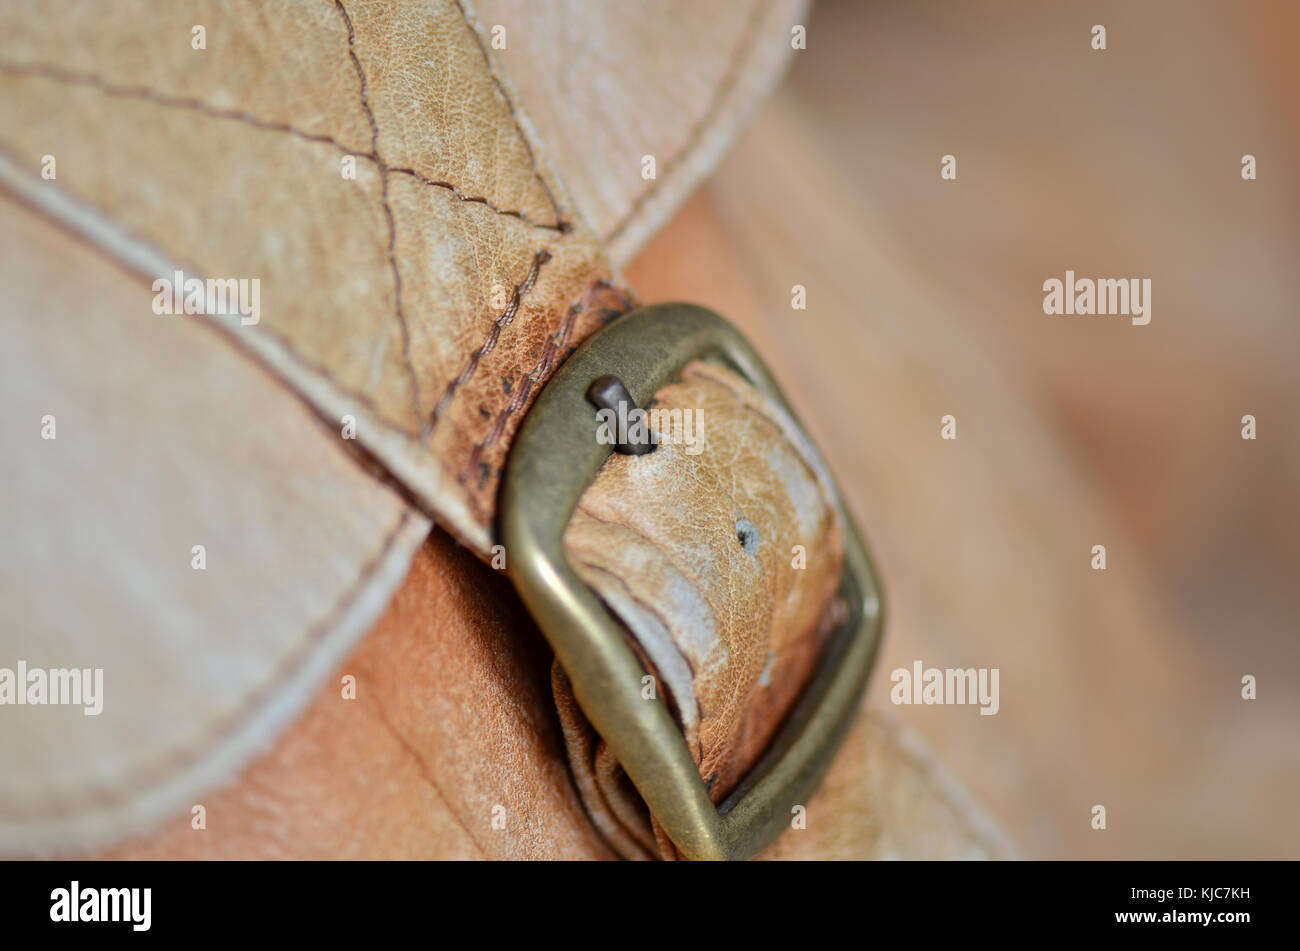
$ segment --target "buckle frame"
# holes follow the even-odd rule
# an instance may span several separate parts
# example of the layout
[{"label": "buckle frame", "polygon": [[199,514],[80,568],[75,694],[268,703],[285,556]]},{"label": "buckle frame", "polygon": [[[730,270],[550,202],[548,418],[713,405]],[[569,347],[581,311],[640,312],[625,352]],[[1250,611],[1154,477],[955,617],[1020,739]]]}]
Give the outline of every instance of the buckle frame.
[{"label": "buckle frame", "polygon": [[763,361],[736,329],[712,311],[690,304],[672,303],[639,308],[615,321],[584,343],[547,383],[518,431],[508,462],[502,493],[501,530],[515,587],[552,646],[584,714],[611,749],[652,812],[681,853],[692,859],[745,859],[757,854],[789,826],[792,807],[805,802],[828,768],[855,715],[878,651],[883,623],[882,591],[866,548],[836,485],[832,486],[844,528],[845,557],[839,592],[849,610],[823,649],[817,667],[764,753],[729,797],[715,807],[664,698],[642,699],[641,678],[647,674],[612,614],[574,572],[563,551],[563,533],[581,497],[613,448],[596,440],[597,411],[585,395],[591,382],[604,374],[619,374],[638,406],[643,406],[692,359],[713,358],[725,363],[797,419]]}]

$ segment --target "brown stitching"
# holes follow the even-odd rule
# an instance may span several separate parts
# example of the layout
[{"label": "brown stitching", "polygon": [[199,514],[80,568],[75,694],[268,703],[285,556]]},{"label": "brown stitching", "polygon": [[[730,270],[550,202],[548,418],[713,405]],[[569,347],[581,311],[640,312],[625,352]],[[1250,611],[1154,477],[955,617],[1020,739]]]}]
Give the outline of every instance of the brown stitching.
[{"label": "brown stitching", "polygon": [[492,351],[499,339],[501,332],[511,324],[519,308],[523,298],[534,286],[542,266],[552,259],[552,253],[545,248],[536,252],[529,273],[520,284],[515,285],[512,298],[503,313],[494,320],[491,328],[483,343],[470,357],[460,374],[450,381],[421,432],[420,438],[423,442],[429,438],[460,387],[467,383],[476,371],[481,359]]},{"label": "brown stitching", "polygon": [[491,447],[499,440],[510,417],[516,414],[527,402],[533,386],[549,377],[555,365],[558,354],[563,350],[578,319],[588,308],[584,306],[592,291],[609,290],[618,295],[624,312],[631,309],[633,305],[628,295],[605,280],[601,279],[594,283],[587,293],[570,307],[559,329],[549,338],[539,361],[532,370],[525,374],[511,401],[498,415],[487,437],[476,445],[474,454],[462,475],[462,483],[470,471],[477,466],[477,461],[483,451]]},{"label": "brown stitching", "polygon": [[[317,647],[317,642],[333,628],[341,615],[351,608],[365,586],[380,569],[411,517],[411,509],[403,509],[400,519],[384,538],[378,551],[362,566],[354,583],[328,614],[308,628],[301,643],[278,663],[267,678],[244,696],[234,712],[211,721],[198,740],[192,746],[165,754],[111,789],[91,786],[77,790],[86,794],[80,801],[104,808],[109,808],[191,766],[214,745],[230,738],[243,726],[244,714],[263,705],[271,693],[300,666],[304,657]],[[0,806],[0,812],[8,819],[66,818],[68,803],[45,791],[34,808],[15,808],[9,802]]]},{"label": "brown stitching", "polygon": [[[92,88],[111,96],[143,100],[164,107],[191,109],[212,118],[236,121],[267,131],[280,132],[308,141],[328,145],[345,155],[355,156],[380,164],[376,154],[348,147],[334,137],[323,133],[310,133],[286,123],[266,120],[246,112],[215,107],[195,98],[168,95],[145,87],[117,84],[92,74],[82,73],[43,63],[14,63],[0,61],[0,72],[14,76],[43,78],[56,82]],[[498,215],[515,218],[534,228],[564,233],[572,229],[566,221],[553,224],[533,221],[522,211],[500,208],[484,197],[468,195],[451,183],[426,177],[413,169],[388,167],[389,172],[413,177],[425,184],[450,191],[463,202],[481,204]]]},{"label": "brown stitching", "polygon": [[759,14],[765,6],[762,0],[757,0],[751,13],[747,19],[742,37],[731,57],[726,73],[716,89],[705,112],[690,129],[686,141],[680,149],[660,166],[660,174],[651,186],[641,193],[614,227],[603,236],[602,243],[608,245],[620,236],[649,199],[659,192],[666,178],[696,146],[706,130],[714,121],[720,113],[728,95],[738,80],[741,65],[748,57],[758,38],[757,25],[761,18]]},{"label": "brown stitching", "polygon": [[[297,349],[292,339],[261,323],[256,332],[272,338],[295,363],[332,384],[344,395],[369,410],[376,423],[400,436],[412,445],[421,446],[431,428],[422,435],[417,435],[400,422],[386,415],[373,398],[342,383],[330,368],[311,359]],[[0,181],[0,190],[36,214],[50,221],[70,236],[128,273],[147,281],[153,277],[97,243],[81,230],[33,203]],[[135,244],[150,249],[158,256],[172,260],[184,270],[199,274],[202,269],[187,266],[174,255],[164,251],[143,235],[124,226],[103,209],[64,187],[62,193],[98,217],[109,221]],[[301,393],[297,385],[236,334],[216,323],[205,321],[205,325],[222,332],[246,355],[273,376],[319,415],[322,409]],[[535,255],[533,267],[525,281],[516,287],[510,308],[498,318],[489,339],[471,359],[473,367],[492,348],[507,315],[512,319],[519,303],[520,293],[531,289],[541,265],[550,260],[550,251],[542,250]],[[594,283],[583,298],[596,289],[608,288],[630,307],[636,305],[630,296],[602,279]],[[452,380],[443,399],[469,379],[465,371],[473,371],[467,366],[460,379]],[[486,517],[472,492],[466,499],[477,516]],[[17,156],[1,141],[0,154],[17,163]],[[569,309],[575,320],[581,313],[581,299]],[[406,485],[397,481],[396,485],[405,495]],[[566,341],[568,330],[563,331]]]},{"label": "brown stitching", "polygon": [[[616,295],[622,314],[636,306],[630,295],[603,279],[599,279],[570,307],[559,329],[549,337],[540,359],[533,369],[524,375],[511,400],[498,414],[492,428],[484,439],[476,444],[469,460],[459,476],[458,482],[464,486],[471,480],[484,452],[496,444],[503,434],[508,421],[526,405],[534,386],[548,379],[555,366],[557,357],[566,345],[578,318],[595,306],[590,300],[593,294],[607,290]],[[470,497],[477,514],[483,514],[475,496]]]},{"label": "brown stitching", "polygon": [[492,78],[514,121],[516,129],[528,155],[536,179],[554,209],[558,228],[563,233],[568,233],[572,228],[571,224],[564,220],[564,214],[550,187],[543,177],[530,140],[520,120],[519,112],[494,67],[493,59],[482,37],[469,16],[461,0],[454,0],[466,27],[478,46],[488,70],[488,74]]},{"label": "brown stitching", "polygon": [[118,84],[87,73],[83,73],[44,63],[17,63],[0,61],[0,72],[15,76],[43,78],[62,83],[95,89],[112,96],[145,100],[163,106],[190,109],[215,118],[242,122],[263,130],[281,132],[310,141],[331,145],[343,153],[372,158],[365,153],[347,148],[332,136],[307,132],[284,123],[262,119],[249,113],[237,110],[214,107],[196,98],[175,96],[158,92],[147,87]]},{"label": "brown stitching", "polygon": [[412,390],[412,403],[414,415],[417,419],[421,411],[420,385],[411,357],[411,335],[403,309],[401,272],[396,257],[397,230],[389,199],[388,167],[379,152],[379,129],[376,118],[368,101],[368,87],[365,73],[355,49],[355,34],[352,22],[341,0],[335,0],[335,5],[345,24],[348,36],[348,49],[360,86],[360,104],[372,131],[372,154],[379,169],[381,181],[381,204],[386,219],[389,235],[387,254],[395,291],[395,311],[401,331],[403,360]]},{"label": "brown stitching", "polygon": [[[361,88],[361,104],[372,132],[371,153],[348,148],[331,136],[304,132],[285,123],[270,122],[244,112],[218,109],[197,99],[172,96],[141,86],[126,86],[47,64],[16,64],[0,62],[0,72],[41,77],[95,88],[107,94],[144,99],[159,105],[193,109],[211,117],[241,121],[263,130],[284,132],[309,141],[326,144],[346,154],[359,156],[375,162],[381,175],[383,207],[390,234],[388,253],[395,283],[397,314],[403,337],[403,353],[418,413],[418,384],[410,354],[410,333],[401,304],[401,276],[395,261],[396,228],[388,197],[387,173],[407,174],[428,185],[450,190],[460,201],[483,204],[499,215],[514,217],[531,226],[568,234],[572,225],[559,219],[560,207],[543,176],[512,99],[494,70],[491,57],[462,4],[456,3],[514,120],[538,181],[557,213],[557,225],[533,223],[523,213],[499,209],[483,198],[468,196],[448,182],[430,179],[412,168],[390,168],[379,155],[377,122],[369,104],[366,76],[355,50],[355,29],[341,0],[334,1],[348,31],[349,51]],[[329,369],[304,357],[285,336],[267,327],[262,328],[290,357],[370,410],[380,424],[416,442],[427,439],[458,388],[470,379],[482,357],[494,347],[502,330],[512,321],[522,295],[531,290],[540,266],[551,259],[551,251],[541,250],[535,258],[533,267],[523,284],[517,286],[509,309],[494,322],[487,339],[459,376],[451,382],[419,437],[397,422],[383,415],[374,400],[341,384]],[[525,400],[514,398],[485,443],[475,448],[477,453],[499,439],[511,414],[518,412]],[[529,376],[523,398],[552,365],[558,350],[544,354],[542,361]],[[557,336],[561,343],[566,340],[578,312],[570,313]],[[112,221],[113,216],[95,208],[98,215]],[[78,235],[101,254],[105,250]],[[132,234],[133,239],[149,247],[150,243]]]},{"label": "brown stitching", "polygon": [[492,205],[485,197],[467,195],[449,182],[431,179],[412,168],[397,168],[389,167],[387,171],[394,174],[408,175],[427,185],[441,188],[451,191],[461,202],[483,204],[498,215],[513,217],[535,228],[566,234],[572,230],[572,226],[567,222],[561,221],[556,224],[541,223],[533,221],[524,213],[520,211],[500,209]]}]

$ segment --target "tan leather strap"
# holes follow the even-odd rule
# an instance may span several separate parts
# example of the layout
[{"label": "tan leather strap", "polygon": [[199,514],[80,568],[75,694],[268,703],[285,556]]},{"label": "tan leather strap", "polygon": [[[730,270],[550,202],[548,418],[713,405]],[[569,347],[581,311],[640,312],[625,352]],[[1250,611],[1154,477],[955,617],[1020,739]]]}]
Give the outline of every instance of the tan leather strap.
[{"label": "tan leather strap", "polygon": [[[621,620],[681,724],[687,744],[715,803],[723,800],[756,761],[815,666],[821,646],[835,625],[836,592],[843,558],[842,528],[829,475],[797,423],[731,370],[698,360],[655,396],[655,407],[670,421],[693,419],[692,443],[669,426],[657,450],[647,455],[612,455],[584,495],[565,535],[565,549],[576,570]],[[677,854],[670,841],[650,819],[608,752],[585,724],[559,671],[554,685],[574,771],[595,822],[621,852],[631,857]]]}]

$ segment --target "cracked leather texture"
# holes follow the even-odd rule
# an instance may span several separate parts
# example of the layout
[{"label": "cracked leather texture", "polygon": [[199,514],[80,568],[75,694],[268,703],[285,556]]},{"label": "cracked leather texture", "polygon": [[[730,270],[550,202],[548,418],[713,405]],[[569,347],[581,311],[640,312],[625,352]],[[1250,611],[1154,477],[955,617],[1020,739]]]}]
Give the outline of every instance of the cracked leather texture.
[{"label": "cracked leather texture", "polygon": [[[656,450],[643,456],[611,455],[583,496],[565,532],[564,549],[575,571],[620,619],[675,714],[712,799],[721,802],[756,761],[810,675],[833,624],[830,610],[843,563],[843,531],[829,474],[794,420],[730,369],[697,360],[655,395],[654,408],[672,415]],[[595,822],[621,842],[636,841],[640,850],[676,855],[669,839],[650,825],[608,751],[595,737],[574,742],[584,729],[577,706],[566,698],[558,701],[574,768]],[[688,444],[681,420],[699,420]],[[565,692],[567,681],[557,676],[557,694]]]},{"label": "cracked leather texture", "polygon": [[[780,77],[790,56],[791,29],[806,22],[807,4],[800,0],[741,0],[737,2],[645,4],[639,0],[539,4],[525,0],[480,0],[477,6],[481,22],[504,28],[507,48],[499,55],[514,84],[524,93],[529,115],[565,180],[575,207],[599,238],[615,266],[625,266],[709,172]],[[641,179],[642,159],[648,154],[656,159],[656,178]]]}]

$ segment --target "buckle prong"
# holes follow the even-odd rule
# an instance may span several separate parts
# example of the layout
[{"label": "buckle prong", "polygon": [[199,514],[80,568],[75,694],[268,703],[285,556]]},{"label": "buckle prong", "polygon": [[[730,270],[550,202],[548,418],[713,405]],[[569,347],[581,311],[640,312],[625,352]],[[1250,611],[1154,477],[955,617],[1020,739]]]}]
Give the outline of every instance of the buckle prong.
[{"label": "buckle prong", "polygon": [[[632,412],[641,412],[621,378],[613,374],[604,374],[593,381],[587,391],[587,398],[599,408],[615,415],[617,419],[624,422]],[[647,432],[648,438],[643,441],[638,441],[619,437],[612,443],[614,452],[626,455],[643,455],[653,452],[657,447],[657,441],[652,433]],[[620,431],[627,427],[619,427]]]}]

